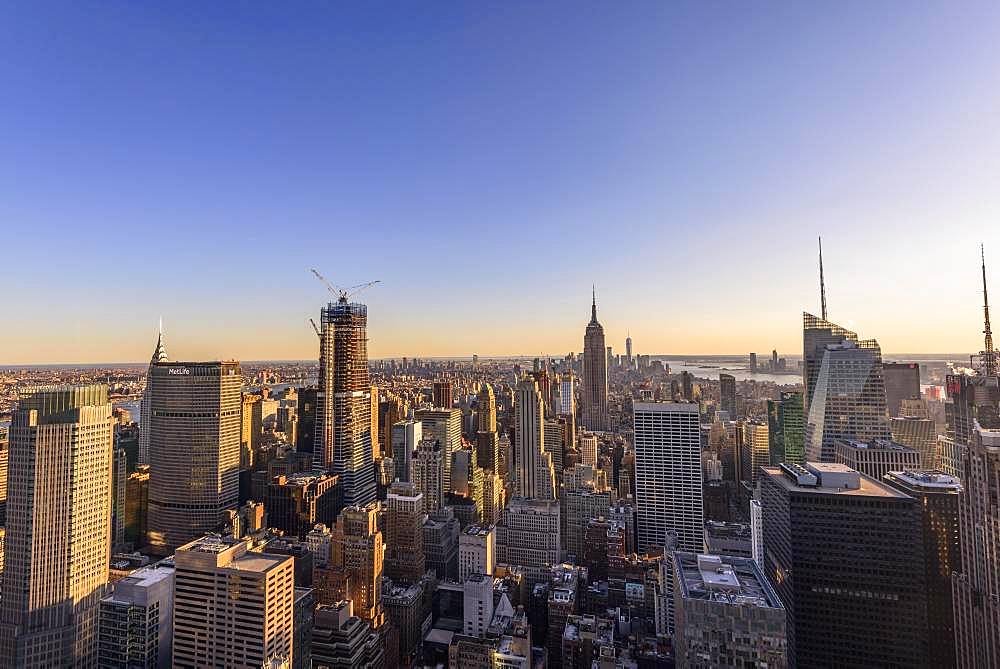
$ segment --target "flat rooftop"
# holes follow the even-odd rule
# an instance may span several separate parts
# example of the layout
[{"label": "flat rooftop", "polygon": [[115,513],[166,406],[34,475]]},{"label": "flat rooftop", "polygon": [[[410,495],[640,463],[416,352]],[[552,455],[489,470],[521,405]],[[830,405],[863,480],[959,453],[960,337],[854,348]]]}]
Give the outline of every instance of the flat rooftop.
[{"label": "flat rooftop", "polygon": [[958,478],[936,470],[905,470],[903,471],[890,471],[888,475],[915,488],[934,489],[939,489],[943,491],[952,490],[959,490],[961,487],[961,482]]},{"label": "flat rooftop", "polygon": [[[865,497],[910,499],[907,495],[875,480],[861,475],[859,488],[842,488],[836,487],[800,485],[786,477],[780,467],[768,466],[762,468],[776,483],[789,491],[816,494],[824,494],[854,497]],[[824,470],[840,474],[855,471],[845,465],[837,463],[808,463],[822,474]]]},{"label": "flat rooftop", "polygon": [[763,608],[784,609],[776,593],[763,576],[755,562],[749,558],[730,556],[708,555],[677,551],[673,553],[676,572],[679,578],[682,597],[689,599],[709,600],[732,605],[749,605]]},{"label": "flat rooftop", "polygon": [[839,439],[836,444],[859,450],[874,450],[897,451],[913,451],[914,449],[894,441],[885,439],[874,439],[868,442],[858,440],[844,439]]}]

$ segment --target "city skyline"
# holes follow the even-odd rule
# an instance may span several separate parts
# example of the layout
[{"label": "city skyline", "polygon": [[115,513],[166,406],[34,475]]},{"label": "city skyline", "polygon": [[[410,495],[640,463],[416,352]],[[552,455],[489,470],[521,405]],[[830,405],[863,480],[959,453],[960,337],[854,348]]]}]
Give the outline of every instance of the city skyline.
[{"label": "city skyline", "polygon": [[[742,350],[795,350],[798,312],[818,310],[814,238],[824,236],[830,317],[846,327],[875,334],[887,352],[978,351],[979,277],[963,269],[985,241],[988,261],[997,254],[994,225],[1000,162],[994,46],[1000,7],[807,8],[774,4],[769,11],[701,6],[612,6],[581,13],[554,2],[544,6],[397,8],[391,15],[358,7],[284,11],[197,7],[174,13],[113,4],[98,9],[33,7],[7,21],[3,73],[15,104],[0,110],[8,159],[0,169],[0,218],[26,253],[9,253],[0,274],[19,325],[0,332],[0,364],[142,361],[160,314],[176,349],[191,359],[309,359],[316,354],[308,320],[327,295],[307,270],[316,266],[338,284],[383,280],[363,297],[370,309],[371,358],[580,351],[588,288],[595,282],[607,338],[618,351],[630,332],[637,352],[732,353]],[[949,319],[925,319],[925,312],[948,305]],[[448,271],[425,271],[439,261]]]}]

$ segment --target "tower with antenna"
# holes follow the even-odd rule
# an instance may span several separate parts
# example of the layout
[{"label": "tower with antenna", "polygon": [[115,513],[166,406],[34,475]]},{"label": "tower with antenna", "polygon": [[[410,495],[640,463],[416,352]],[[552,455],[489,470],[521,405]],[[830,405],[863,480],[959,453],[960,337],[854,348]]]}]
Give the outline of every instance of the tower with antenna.
[{"label": "tower with antenna", "polygon": [[996,376],[998,372],[998,365],[997,354],[994,348],[991,330],[986,277],[985,258],[984,247],[981,243],[981,266],[983,289],[984,333],[984,348],[977,357],[973,355],[972,366],[985,376]]},{"label": "tower with antenna", "polygon": [[822,245],[821,235],[818,239],[819,245],[819,273],[821,297],[821,317],[825,322],[827,319],[827,304],[825,292]]}]

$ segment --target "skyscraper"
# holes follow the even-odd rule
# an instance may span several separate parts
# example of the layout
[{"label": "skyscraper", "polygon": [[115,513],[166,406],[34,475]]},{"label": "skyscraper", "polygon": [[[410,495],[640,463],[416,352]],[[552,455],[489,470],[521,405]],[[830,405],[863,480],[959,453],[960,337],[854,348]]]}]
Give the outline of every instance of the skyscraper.
[{"label": "skyscraper", "polygon": [[502,523],[497,527],[496,544],[496,560],[500,563],[523,567],[529,589],[541,581],[547,580],[550,566],[560,562],[560,506],[556,500],[543,500],[520,498],[513,498],[510,503],[502,512]]},{"label": "skyscraper", "polygon": [[822,328],[809,327],[814,317],[806,313],[806,340],[825,341],[810,350],[807,343],[806,353],[807,395],[811,391],[808,407],[805,440],[805,457],[811,461],[833,462],[834,456],[834,444],[837,439],[854,439],[863,441],[891,438],[888,419],[880,348],[875,340],[857,341],[852,332],[836,343],[830,343],[834,326]]},{"label": "skyscraper", "polygon": [[396,479],[402,481],[408,481],[412,455],[423,438],[422,425],[420,421],[404,420],[393,423],[391,435],[391,449]]},{"label": "skyscraper", "polygon": [[10,457],[2,598],[0,602],[0,652],[4,662],[17,667],[95,667],[97,652],[99,600],[105,593],[110,555],[111,482],[113,423],[107,385],[55,386],[21,389],[9,436]]},{"label": "skyscraper", "polygon": [[728,413],[728,420],[734,420],[737,418],[736,413],[736,384],[735,377],[729,374],[721,373],[719,378],[720,382],[720,409]]},{"label": "skyscraper", "polygon": [[421,421],[423,438],[440,442],[444,469],[443,478],[443,488],[446,493],[451,490],[451,467],[452,453],[462,448],[462,425],[461,421],[462,413],[459,408],[435,409],[421,409],[414,412],[415,420]]},{"label": "skyscraper", "polygon": [[518,383],[515,404],[516,446],[514,485],[517,496],[546,500],[555,498],[555,476],[551,455],[545,451],[544,426],[544,409],[541,395],[535,380],[526,376]]},{"label": "skyscraper", "polygon": [[347,580],[349,597],[352,601],[356,615],[371,622],[376,630],[381,627],[384,617],[380,603],[382,587],[385,544],[377,523],[378,505],[374,502],[363,507],[350,506],[343,509],[333,532],[330,567],[343,573]]},{"label": "skyscraper", "polygon": [[661,549],[668,544],[668,533],[676,533],[678,549],[693,552],[704,551],[704,526],[699,408],[697,404],[677,402],[637,403],[633,404],[635,455],[635,481],[637,512],[638,548],[641,553]]},{"label": "skyscraper", "polygon": [[632,359],[632,340],[629,334],[627,332],[626,342],[625,340],[626,358],[628,363],[631,367]]},{"label": "skyscraper", "polygon": [[760,420],[754,420],[743,425],[743,441],[741,445],[741,482],[749,489],[754,488],[760,476],[761,467],[771,465],[769,448],[770,442],[768,425]]},{"label": "skyscraper", "polygon": [[432,387],[432,401],[434,407],[445,408],[451,409],[453,402],[452,385],[450,381],[440,380],[442,381],[434,381]]},{"label": "skyscraper", "polygon": [[257,669],[273,658],[292,663],[294,653],[293,620],[294,587],[293,560],[292,556],[250,551],[248,541],[207,535],[181,547],[175,553],[174,601],[173,668],[184,669],[207,666],[218,666]]},{"label": "skyscraper", "polygon": [[916,470],[920,468],[920,454],[913,449],[889,440],[878,439],[867,442],[855,440],[836,440],[835,445],[835,461],[876,480],[880,482],[888,472]]},{"label": "skyscraper", "polygon": [[1000,560],[1000,503],[997,492],[1000,488],[1000,423],[981,426],[977,420],[971,443],[961,449],[963,479],[959,503],[961,558],[961,573],[953,574],[953,586],[957,666],[969,669],[1000,666]]},{"label": "skyscraper", "polygon": [[386,538],[386,553],[384,567],[385,576],[391,580],[415,584],[425,574],[425,560],[423,540],[423,525],[424,521],[423,496],[412,483],[397,482],[392,484],[387,495],[385,516]]},{"label": "skyscraper", "polygon": [[242,376],[239,362],[158,362],[151,365],[146,390],[150,405],[150,476],[148,506],[148,536],[153,552],[167,556],[176,548],[220,527],[225,520],[227,511],[238,507],[241,424],[241,398]]},{"label": "skyscraper", "polygon": [[927,613],[928,663],[930,667],[955,667],[956,655],[952,586],[952,574],[962,572],[959,521],[959,495],[962,487],[958,479],[938,472],[918,471],[891,471],[883,477],[883,482],[918,500],[917,506],[921,510],[924,550],[924,567],[927,596]]},{"label": "skyscraper", "polygon": [[888,362],[883,364],[883,372],[887,402],[887,409],[891,417],[899,416],[902,400],[913,400],[920,399],[920,371],[918,363],[902,363]]},{"label": "skyscraper", "polygon": [[369,381],[366,331],[368,310],[364,304],[348,302],[343,294],[336,303],[330,303],[321,310],[320,365],[314,455],[314,462],[338,474],[343,487],[345,504],[366,504],[376,498],[376,490],[371,425],[371,386]]},{"label": "skyscraper", "polygon": [[[150,374],[147,374],[147,385],[140,406],[139,449],[137,465],[149,464],[150,434],[150,406],[148,400],[148,387]],[[168,360],[165,350],[161,319],[157,342],[150,363],[150,370],[153,364],[164,362]]]},{"label": "skyscraper", "polygon": [[443,479],[444,475],[444,453],[439,440],[423,439],[419,443],[410,460],[410,471],[408,479],[422,496],[424,513],[429,513],[439,509],[443,505],[445,492]]},{"label": "skyscraper", "polygon": [[103,669],[167,669],[171,668],[172,648],[175,567],[170,562],[142,568],[117,581],[113,592],[100,601],[100,617],[99,666]]},{"label": "skyscraper", "polygon": [[885,666],[926,667],[926,598],[920,510],[913,498],[840,464],[807,462],[804,466],[788,464],[765,468],[761,481],[761,499],[765,574],[771,579],[788,613],[789,666],[803,667]]},{"label": "skyscraper", "polygon": [[849,342],[858,343],[857,334],[826,320],[804,312],[803,317],[803,386],[805,390],[803,400],[804,413],[808,414],[811,401],[827,346]]},{"label": "skyscraper", "polygon": [[608,363],[606,355],[604,331],[597,319],[595,292],[592,303],[592,317],[586,328],[584,340],[582,390],[581,398],[583,427],[593,431],[604,431],[608,429]]}]

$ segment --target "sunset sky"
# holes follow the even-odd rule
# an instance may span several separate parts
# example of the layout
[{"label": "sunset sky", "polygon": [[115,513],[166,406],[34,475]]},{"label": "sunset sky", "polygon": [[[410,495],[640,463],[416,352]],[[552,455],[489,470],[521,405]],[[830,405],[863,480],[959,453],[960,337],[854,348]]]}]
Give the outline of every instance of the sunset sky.
[{"label": "sunset sky", "polygon": [[815,238],[823,235],[830,318],[896,353],[977,351],[983,346],[979,246],[982,241],[1000,310],[1000,5],[993,3],[394,2],[301,4],[294,13],[279,3],[43,3],[7,7],[0,22],[0,224],[5,307],[0,322],[0,364],[148,361],[162,315],[171,358],[305,359],[317,357],[316,338],[309,324],[328,295],[308,267],[343,285],[382,280],[358,298],[369,305],[370,357],[564,353],[581,350],[593,283],[609,344],[621,350],[628,330],[639,353],[801,353],[801,311],[820,311]]}]

